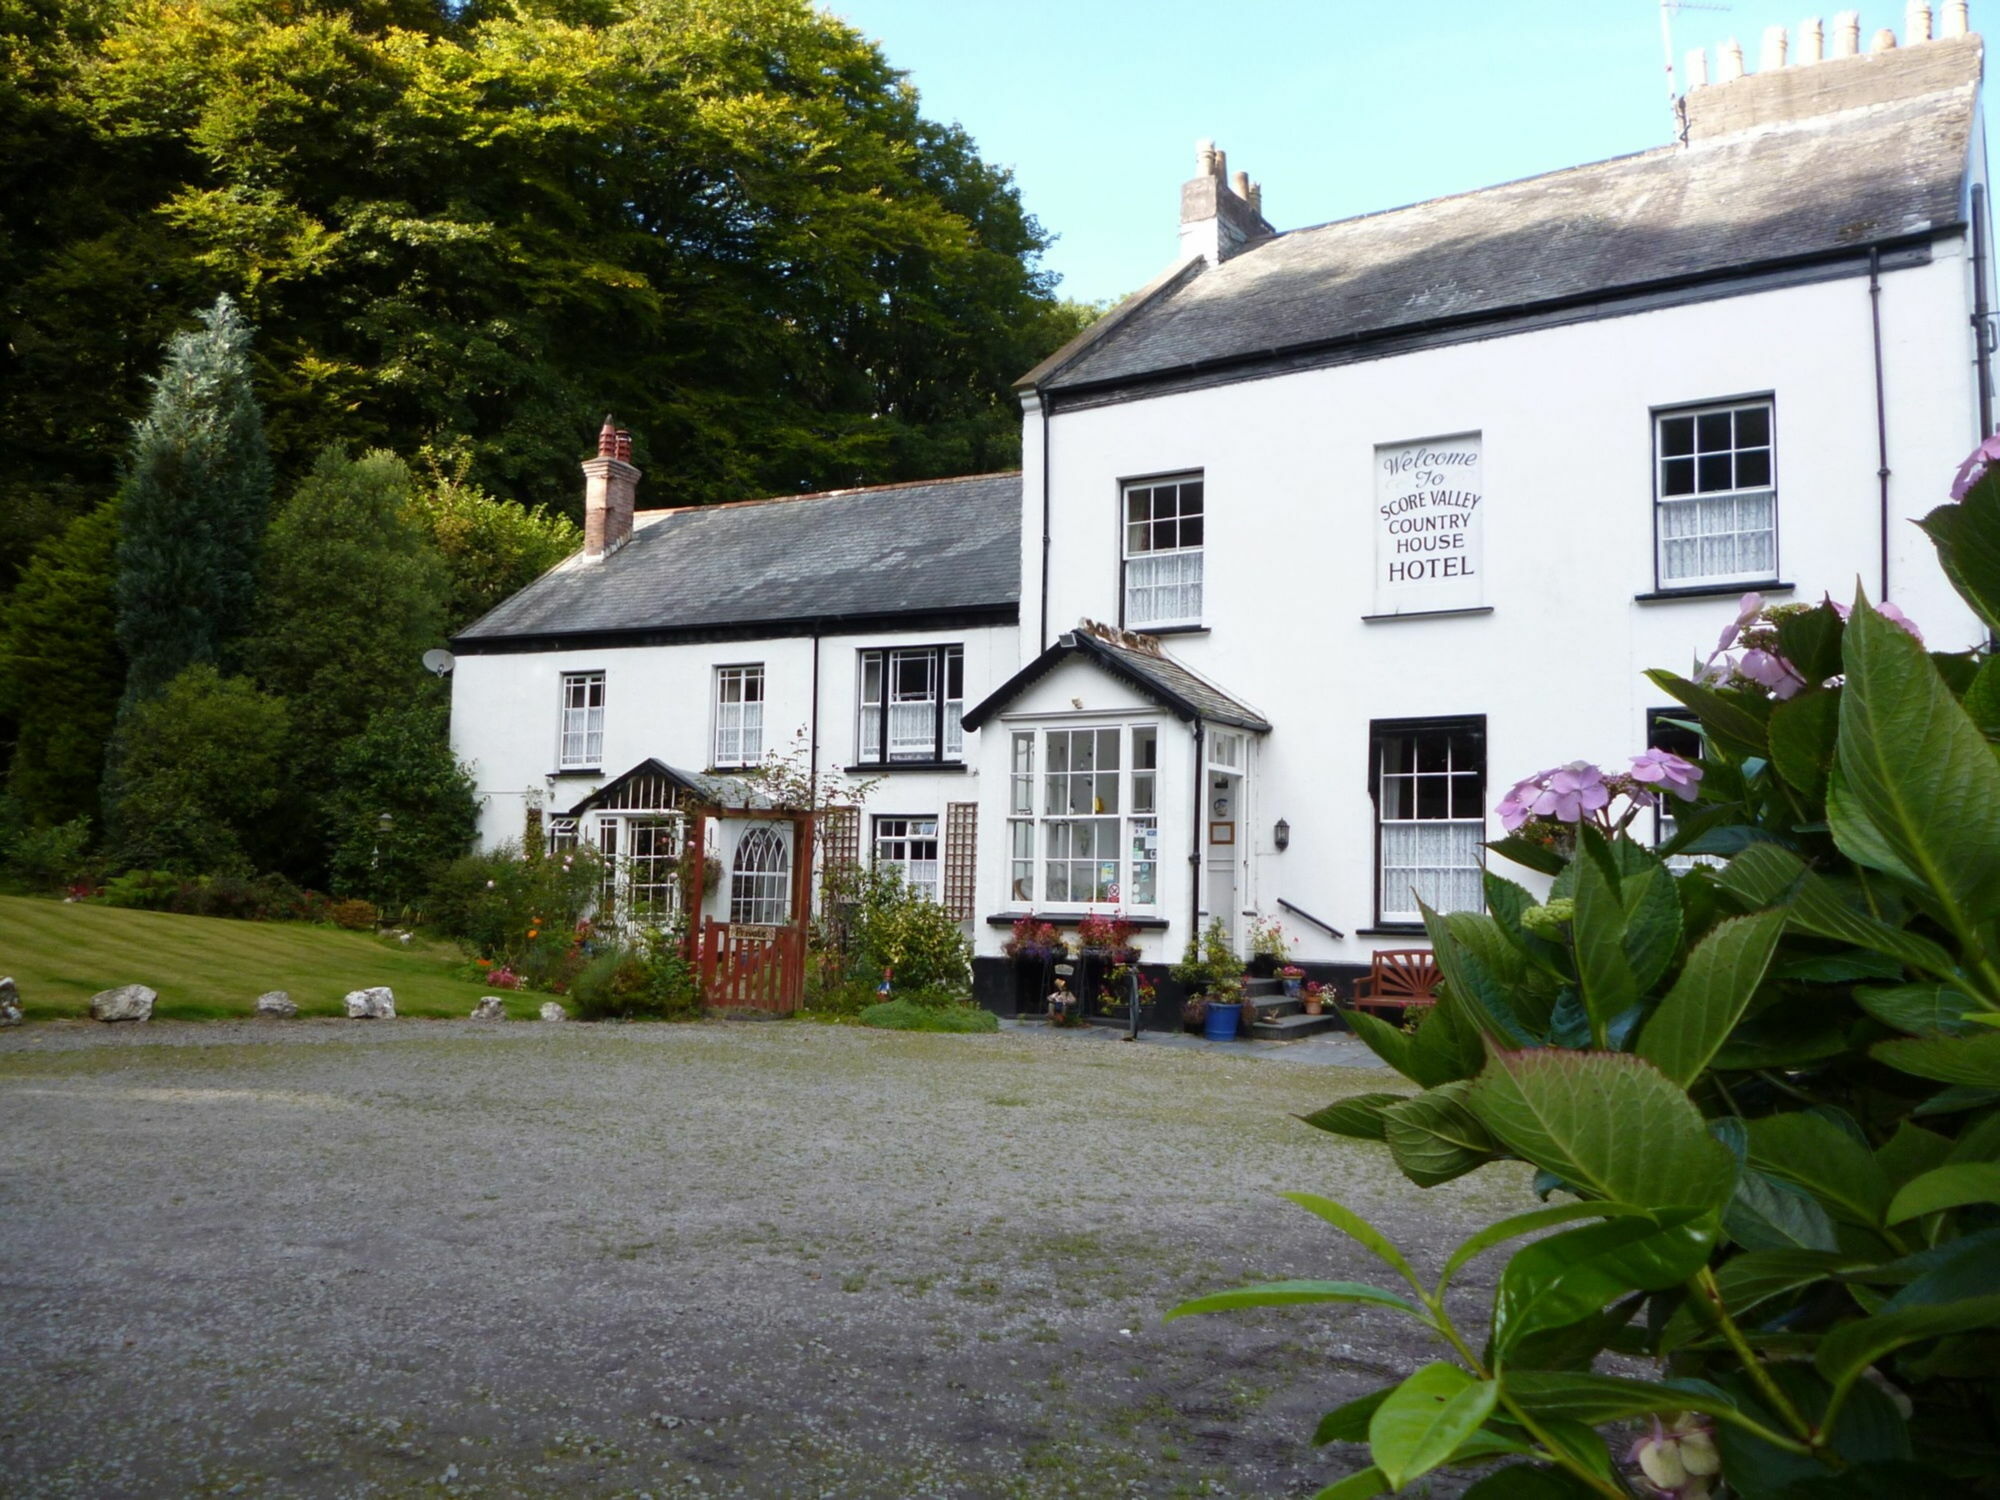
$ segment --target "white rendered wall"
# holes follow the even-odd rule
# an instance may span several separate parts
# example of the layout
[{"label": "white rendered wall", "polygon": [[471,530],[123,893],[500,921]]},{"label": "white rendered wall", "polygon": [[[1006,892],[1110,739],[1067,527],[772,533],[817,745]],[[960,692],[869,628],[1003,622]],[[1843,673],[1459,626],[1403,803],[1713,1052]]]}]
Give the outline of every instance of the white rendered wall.
[{"label": "white rendered wall", "polygon": [[[814,642],[807,636],[746,641],[460,656],[453,677],[452,735],[455,753],[471,766],[481,802],[480,843],[484,848],[521,836],[529,796],[539,794],[547,811],[560,814],[601,785],[650,757],[682,770],[703,771],[712,767],[715,670],[719,666],[761,664],[765,670],[764,746],[783,754],[803,745],[812,714]],[[982,700],[1017,668],[1016,628],[1009,625],[934,631],[824,636],[819,643],[819,767],[835,775],[857,762],[855,711],[859,688],[857,652],[890,645],[963,645],[967,703]],[[854,779],[880,778],[863,807],[864,817],[878,813],[942,817],[947,803],[977,800],[977,735],[966,735],[965,771],[872,770]],[[567,672],[605,673],[604,756],[599,775],[557,774],[561,676]]]},{"label": "white rendered wall", "polygon": [[[1056,415],[1050,436],[1053,538],[1048,629],[1054,636],[1083,618],[1118,620],[1120,479],[1189,469],[1206,478],[1205,634],[1167,636],[1166,649],[1270,717],[1246,817],[1249,904],[1274,914],[1281,895],[1350,934],[1340,943],[1288,917],[1303,958],[1352,961],[1410,939],[1355,937],[1374,920],[1373,811],[1367,785],[1370,719],[1485,714],[1489,810],[1513,779],[1579,757],[1616,769],[1644,746],[1646,712],[1670,701],[1640,675],[1649,666],[1688,670],[1736,611],[1736,595],[1646,604],[1634,597],[1654,591],[1653,409],[1769,393],[1775,398],[1779,577],[1797,586],[1773,601],[1881,595],[1875,384],[1866,277],[1748,295]],[[1908,521],[1940,502],[1977,429],[1966,267],[1960,249],[1941,243],[1930,266],[1883,273],[1881,303],[1891,476],[1890,592],[1940,650],[1972,645],[1978,628],[1937,570],[1929,541]],[[1372,606],[1375,446],[1470,431],[1482,434],[1487,614],[1363,623]],[[1041,522],[1039,414],[1025,419],[1023,658],[1035,654]],[[1289,851],[1271,848],[1271,824],[1291,823]],[[990,796],[1001,795],[995,746],[988,746]],[[1171,912],[1173,949],[1184,939],[1185,916]],[[1163,828],[1185,818],[1163,800]],[[987,863],[1000,847],[981,829]]]}]

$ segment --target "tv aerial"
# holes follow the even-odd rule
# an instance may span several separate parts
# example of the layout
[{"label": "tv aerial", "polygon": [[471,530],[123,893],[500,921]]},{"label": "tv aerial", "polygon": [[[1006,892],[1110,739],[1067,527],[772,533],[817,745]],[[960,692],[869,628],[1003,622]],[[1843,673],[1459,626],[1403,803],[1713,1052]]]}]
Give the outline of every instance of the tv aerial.
[{"label": "tv aerial", "polygon": [[1676,89],[1675,54],[1672,32],[1673,19],[1682,11],[1727,12],[1733,8],[1727,4],[1702,3],[1698,0],[1660,0],[1659,7],[1668,101],[1677,139],[1686,144],[1686,122],[1682,94]]}]

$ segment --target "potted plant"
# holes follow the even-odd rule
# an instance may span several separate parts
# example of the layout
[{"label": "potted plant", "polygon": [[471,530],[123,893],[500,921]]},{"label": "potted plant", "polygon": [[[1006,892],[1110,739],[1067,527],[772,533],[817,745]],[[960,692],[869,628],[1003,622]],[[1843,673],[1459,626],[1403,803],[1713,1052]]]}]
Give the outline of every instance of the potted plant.
[{"label": "potted plant", "polygon": [[1289,960],[1288,942],[1280,922],[1260,915],[1252,917],[1248,935],[1249,955],[1248,972],[1255,977],[1270,977],[1275,973],[1279,965]]},{"label": "potted plant", "polygon": [[1030,914],[1015,920],[1010,938],[1003,945],[1003,953],[1010,958],[1038,962],[1067,956],[1067,943],[1054,925]]},{"label": "potted plant", "polygon": [[1097,1014],[1124,1018],[1128,1013],[1132,983],[1136,972],[1139,1004],[1142,1012],[1152,1006],[1158,997],[1156,983],[1134,964],[1120,962],[1112,966],[1105,974],[1097,992]]},{"label": "potted plant", "polygon": [[1237,1036],[1245,1007],[1241,978],[1234,976],[1211,980],[1204,1024],[1203,1035],[1210,1040],[1231,1040]]},{"label": "potted plant", "polygon": [[1298,998],[1301,994],[1301,988],[1306,972],[1299,966],[1287,963],[1280,966],[1277,970],[1277,976],[1282,981],[1284,994],[1290,998]]},{"label": "potted plant", "polygon": [[1318,1016],[1322,1013],[1330,987],[1315,981],[1308,981],[1303,988],[1303,1003],[1304,1013],[1310,1016]]},{"label": "potted plant", "polygon": [[1131,943],[1137,929],[1135,925],[1119,913],[1111,915],[1089,914],[1082,918],[1077,927],[1077,943],[1082,952],[1118,964],[1130,963],[1136,959],[1136,951]]}]

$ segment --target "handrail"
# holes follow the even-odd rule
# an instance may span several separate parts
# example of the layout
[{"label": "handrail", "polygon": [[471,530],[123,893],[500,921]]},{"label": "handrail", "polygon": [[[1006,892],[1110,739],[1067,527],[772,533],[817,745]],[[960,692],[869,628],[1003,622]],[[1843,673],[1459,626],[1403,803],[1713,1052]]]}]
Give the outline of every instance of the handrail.
[{"label": "handrail", "polygon": [[1344,939],[1346,934],[1321,919],[1316,917],[1283,898],[1277,898],[1277,904],[1283,909],[1322,929],[1336,939]]}]

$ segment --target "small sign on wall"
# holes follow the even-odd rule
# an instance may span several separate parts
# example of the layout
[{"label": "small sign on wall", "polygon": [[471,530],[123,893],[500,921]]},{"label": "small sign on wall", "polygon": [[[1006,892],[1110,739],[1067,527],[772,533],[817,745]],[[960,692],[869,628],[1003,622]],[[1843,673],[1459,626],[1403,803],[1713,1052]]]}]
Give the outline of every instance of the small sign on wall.
[{"label": "small sign on wall", "polygon": [[1484,603],[1482,435],[1475,433],[1376,447],[1374,615],[1388,615],[1481,607]]}]

